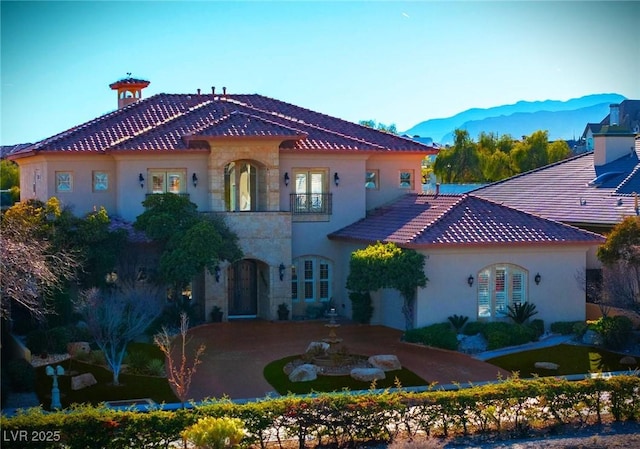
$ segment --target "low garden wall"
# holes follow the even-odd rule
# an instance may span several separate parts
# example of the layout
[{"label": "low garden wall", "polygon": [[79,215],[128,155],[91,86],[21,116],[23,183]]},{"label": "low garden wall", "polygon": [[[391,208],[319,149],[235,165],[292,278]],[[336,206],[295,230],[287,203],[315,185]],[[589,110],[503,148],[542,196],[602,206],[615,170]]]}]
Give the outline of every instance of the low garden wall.
[{"label": "low garden wall", "polygon": [[175,411],[151,410],[145,413],[90,407],[79,407],[55,413],[33,409],[9,418],[4,416],[0,419],[3,448],[93,448],[167,448],[180,441],[182,431],[204,417],[232,417],[241,419],[247,433],[242,445],[246,447],[282,447],[284,442],[298,441],[298,447],[312,447],[319,444],[352,445],[368,441],[390,441],[397,437],[421,434],[447,436],[476,433],[511,433],[524,436],[532,429],[564,424],[595,424],[607,420],[637,420],[640,416],[640,379],[633,374],[613,377],[599,377],[572,382],[559,378],[542,378],[527,380],[514,378],[483,386],[470,386],[454,391],[411,392],[402,390],[358,394],[322,394],[314,396],[287,396],[240,404],[229,401],[214,401]]}]

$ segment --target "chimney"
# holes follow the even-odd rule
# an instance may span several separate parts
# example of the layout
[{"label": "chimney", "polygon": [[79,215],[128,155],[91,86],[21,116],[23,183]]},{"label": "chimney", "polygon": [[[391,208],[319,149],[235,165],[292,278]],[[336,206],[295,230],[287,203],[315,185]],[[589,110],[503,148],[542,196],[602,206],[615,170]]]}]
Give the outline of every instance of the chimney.
[{"label": "chimney", "polygon": [[616,126],[620,124],[619,121],[619,104],[610,104],[609,126]]},{"label": "chimney", "polygon": [[201,95],[201,90],[199,87],[197,90],[197,95]]},{"label": "chimney", "polygon": [[436,183],[435,188],[435,196],[438,196],[440,193],[440,183]]},{"label": "chimney", "polygon": [[121,109],[142,99],[142,90],[148,86],[150,82],[146,80],[131,78],[130,74],[127,74],[128,76],[109,85],[110,88],[117,91],[118,99],[118,109]]}]

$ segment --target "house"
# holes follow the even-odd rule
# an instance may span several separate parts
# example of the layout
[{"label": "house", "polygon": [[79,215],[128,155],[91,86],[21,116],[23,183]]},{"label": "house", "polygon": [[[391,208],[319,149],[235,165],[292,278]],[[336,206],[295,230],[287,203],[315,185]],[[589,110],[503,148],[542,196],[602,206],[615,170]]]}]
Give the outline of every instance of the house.
[{"label": "house", "polygon": [[168,192],[188,196],[201,212],[223,215],[228,225],[238,234],[245,258],[232,264],[222,264],[212,273],[206,273],[184,292],[200,304],[205,318],[215,305],[223,309],[225,317],[259,317],[272,320],[280,303],[290,304],[293,316],[306,316],[308,307],[319,309],[331,301],[343,301],[346,268],[336,265],[342,248],[327,241],[327,235],[364,217],[367,211],[394,200],[408,192],[420,190],[421,160],[436,149],[392,134],[382,132],[259,95],[243,95],[220,92],[181,94],[160,94],[143,99],[143,91],[150,83],[145,80],[126,78],[109,85],[117,93],[118,109],[12,153],[9,157],[20,165],[22,200],[56,197],[80,216],[102,206],[120,222],[133,222],[143,211],[142,203],[147,195]]},{"label": "house", "polygon": [[[425,288],[418,288],[413,326],[447,321],[448,316],[456,314],[469,317],[473,320],[500,320],[505,318],[508,306],[528,301],[535,304],[539,313],[535,317],[544,320],[546,327],[557,321],[585,320],[585,300],[584,281],[580,281],[579,273],[589,266],[587,255],[605,241],[602,236],[470,195],[441,195],[409,194],[392,204],[373,211],[365,218],[329,235],[330,240],[344,243],[347,254],[363,245],[379,241],[392,242],[402,247],[415,249],[426,256],[425,271],[429,280]],[[405,321],[399,306],[403,302],[396,290],[381,290],[373,294],[374,310],[373,320],[391,327],[402,328]]]},{"label": "house", "polygon": [[[589,264],[587,254],[604,241],[600,236],[472,196],[420,195],[421,161],[438,149],[406,138],[364,127],[261,95],[220,92],[181,94],[160,94],[143,99],[147,81],[127,77],[110,85],[117,93],[119,109],[12,153],[9,157],[20,165],[22,200],[56,197],[80,216],[103,205],[120,227],[132,222],[143,212],[142,202],[148,195],[165,192],[188,196],[202,213],[221,215],[238,236],[245,256],[242,260],[222,263],[211,273],[202,273],[184,293],[198,305],[205,318],[215,306],[222,308],[226,319],[248,317],[275,319],[279,303],[290,305],[293,316],[306,317],[331,304],[344,317],[352,315],[346,286],[351,251],[381,239],[426,252],[428,285],[418,291],[418,308],[414,319],[416,326],[442,321],[451,313],[464,314],[474,319],[501,319],[505,305],[529,299],[539,303],[542,315],[552,321],[584,318],[584,293],[571,276]],[[394,292],[377,292],[374,322],[403,328]],[[451,234],[429,241],[444,225]]]},{"label": "house", "polygon": [[637,196],[640,192],[640,135],[638,131],[640,124],[640,100],[626,100],[619,105],[612,105],[611,112],[597,128],[593,135],[593,151],[491,184],[474,191],[474,195],[555,220],[600,233],[606,233],[626,216],[639,214]]}]

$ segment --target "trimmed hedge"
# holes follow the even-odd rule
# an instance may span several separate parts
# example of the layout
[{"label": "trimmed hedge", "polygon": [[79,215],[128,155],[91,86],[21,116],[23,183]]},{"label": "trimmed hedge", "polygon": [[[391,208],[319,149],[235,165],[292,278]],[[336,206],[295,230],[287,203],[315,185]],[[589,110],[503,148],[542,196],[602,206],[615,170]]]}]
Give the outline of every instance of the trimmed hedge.
[{"label": "trimmed hedge", "polygon": [[154,410],[149,412],[119,411],[105,408],[78,407],[56,413],[46,413],[39,409],[32,409],[11,418],[0,417],[4,437],[3,448],[123,449],[128,448],[167,448],[171,442],[180,441],[181,432],[204,417],[228,417],[241,419],[248,434],[241,445],[265,448],[268,443],[283,447],[285,439],[298,441],[300,447],[322,445],[355,447],[365,442],[391,441],[400,436],[414,436],[421,431],[428,435],[447,436],[478,433],[484,434],[501,433],[523,436],[531,429],[572,423],[585,425],[601,423],[605,416],[617,421],[640,419],[640,378],[628,375],[609,378],[597,378],[574,382],[558,378],[540,378],[529,380],[513,378],[489,385],[474,386],[456,391],[396,392],[371,392],[363,395],[339,394],[325,394],[314,396],[286,396],[262,401],[237,404],[224,400],[175,411]]},{"label": "trimmed hedge", "polygon": [[420,343],[429,346],[452,350],[456,350],[458,346],[458,342],[455,330],[449,322],[444,323],[439,323],[424,327],[408,330],[405,332],[404,337],[405,341],[413,343]]}]

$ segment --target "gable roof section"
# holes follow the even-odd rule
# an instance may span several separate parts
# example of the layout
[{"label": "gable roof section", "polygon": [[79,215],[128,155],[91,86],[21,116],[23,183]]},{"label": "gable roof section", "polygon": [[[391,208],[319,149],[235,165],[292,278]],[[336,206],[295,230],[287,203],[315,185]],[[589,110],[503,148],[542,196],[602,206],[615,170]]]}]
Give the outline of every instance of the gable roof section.
[{"label": "gable roof section", "polygon": [[436,153],[437,149],[412,140],[355,124],[257,94],[245,95],[216,95],[158,94],[107,114],[24,148],[12,154],[15,158],[35,152],[68,152],[99,153],[120,150],[140,151],[145,150],[184,150],[193,148],[193,142],[215,136],[273,136],[282,137],[284,142],[281,148],[287,151],[355,151]]},{"label": "gable roof section", "polygon": [[[640,181],[638,172],[640,164],[639,148],[637,152],[604,165],[594,168],[594,153],[590,152],[506,179],[475,190],[470,194],[551,219],[567,223],[580,225],[611,226],[621,221],[624,216],[635,215],[634,202],[634,192],[640,193]],[[606,174],[611,175],[598,185],[588,185],[598,177]]]},{"label": "gable roof section", "polygon": [[392,242],[402,246],[417,247],[424,247],[436,245],[453,245],[548,244],[599,244],[604,242],[604,238],[600,235],[504,206],[491,201],[468,195],[440,195],[408,194],[391,205],[378,209],[367,217],[329,235],[330,239],[355,241],[373,243],[377,241]]}]

